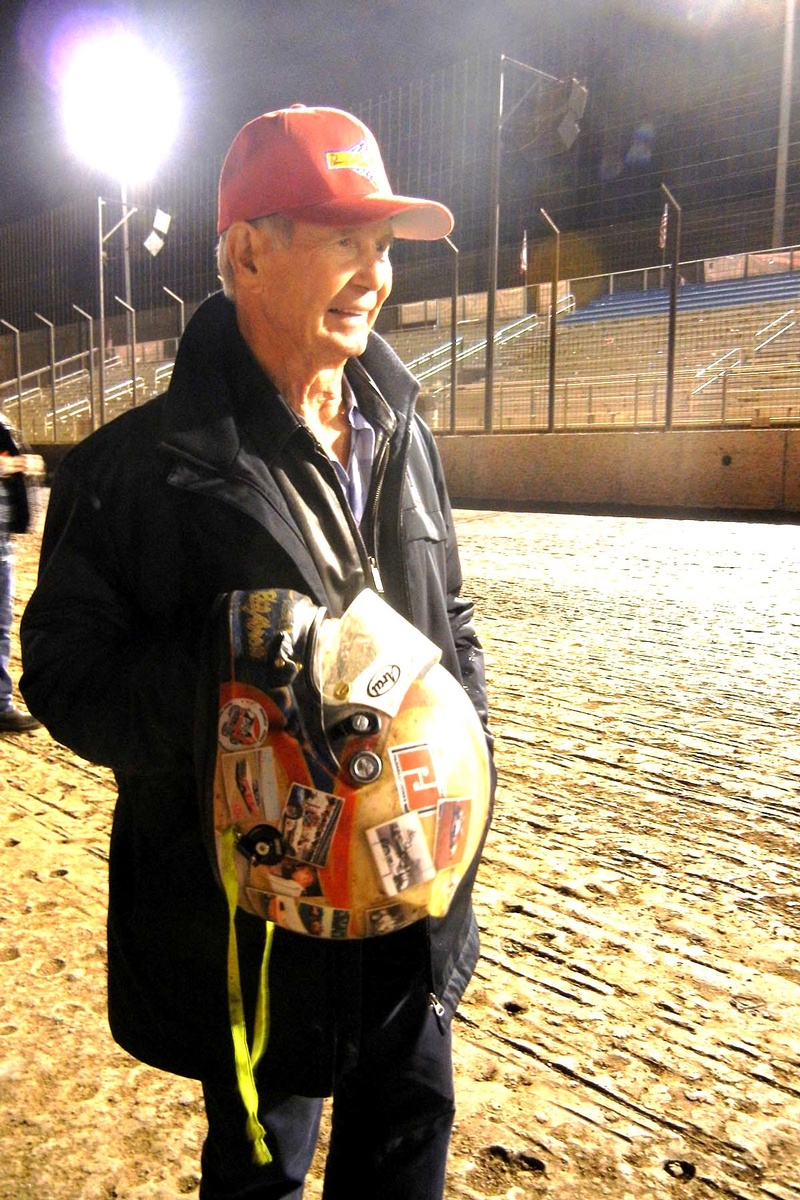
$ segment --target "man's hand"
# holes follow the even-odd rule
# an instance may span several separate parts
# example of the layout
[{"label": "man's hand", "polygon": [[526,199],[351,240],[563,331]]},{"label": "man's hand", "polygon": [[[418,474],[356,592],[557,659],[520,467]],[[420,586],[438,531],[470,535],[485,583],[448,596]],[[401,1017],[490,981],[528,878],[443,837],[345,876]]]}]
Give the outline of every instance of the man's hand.
[{"label": "man's hand", "polygon": [[39,455],[32,454],[10,455],[4,452],[0,457],[0,477],[8,476],[17,473],[40,477],[45,476],[46,470],[43,458]]},{"label": "man's hand", "polygon": [[35,477],[44,477],[46,473],[46,467],[43,457],[37,454],[25,454],[17,456],[24,464],[22,468],[23,473]]}]

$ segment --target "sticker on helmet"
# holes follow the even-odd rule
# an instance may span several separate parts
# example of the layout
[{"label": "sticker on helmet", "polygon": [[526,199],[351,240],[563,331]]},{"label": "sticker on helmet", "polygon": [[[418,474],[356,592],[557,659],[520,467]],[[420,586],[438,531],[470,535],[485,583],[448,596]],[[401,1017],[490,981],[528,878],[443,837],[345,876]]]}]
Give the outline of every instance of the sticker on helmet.
[{"label": "sticker on helmet", "polygon": [[461,861],[466,848],[472,802],[470,798],[441,800],[437,815],[437,825],[434,849],[434,862],[437,870],[442,870]]},{"label": "sticker on helmet", "polygon": [[366,920],[365,937],[377,936],[396,931],[418,920],[423,913],[415,906],[398,902],[380,906],[367,910],[365,914]]},{"label": "sticker on helmet", "polygon": [[367,830],[367,838],[379,877],[381,889],[388,895],[395,895],[433,878],[436,873],[418,813],[409,812],[383,824]]},{"label": "sticker on helmet", "polygon": [[343,804],[342,798],[295,783],[291,788],[284,810],[282,821],[282,833],[288,848],[294,857],[306,862],[324,865],[327,861],[331,843]]},{"label": "sticker on helmet", "polygon": [[398,683],[401,677],[401,670],[398,664],[392,664],[382,665],[378,672],[369,680],[366,690],[368,696],[372,699],[382,696]]},{"label": "sticker on helmet", "polygon": [[272,921],[283,928],[315,936],[333,939],[347,939],[350,920],[350,911],[289,897],[272,895],[253,888],[247,888],[247,895],[254,912],[264,919]]},{"label": "sticker on helmet", "polygon": [[260,746],[265,741],[269,728],[267,716],[263,707],[253,700],[243,698],[230,701],[220,710],[218,730],[219,741],[223,749],[230,751],[242,748]]},{"label": "sticker on helmet", "polygon": [[390,756],[398,790],[403,807],[407,811],[430,811],[436,809],[441,793],[438,781],[436,767],[430,746],[425,743],[417,743],[390,748]]},{"label": "sticker on helmet", "polygon": [[225,796],[230,824],[238,824],[249,819],[277,824],[280,817],[280,810],[274,761],[274,753],[271,747],[264,747],[260,749],[222,754],[222,767]]},{"label": "sticker on helmet", "polygon": [[318,936],[336,939],[347,937],[350,915],[349,911],[325,907],[321,905],[301,902],[297,906],[299,916],[307,933]]}]

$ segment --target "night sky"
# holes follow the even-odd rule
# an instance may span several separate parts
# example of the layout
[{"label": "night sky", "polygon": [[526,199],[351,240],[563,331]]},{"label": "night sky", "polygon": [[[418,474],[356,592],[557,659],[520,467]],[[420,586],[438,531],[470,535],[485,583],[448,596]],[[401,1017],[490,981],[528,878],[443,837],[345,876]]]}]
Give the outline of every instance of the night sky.
[{"label": "night sky", "polygon": [[379,3],[357,3],[352,0],[209,0],[113,2],[93,6],[60,0],[3,0],[0,16],[0,71],[3,113],[0,125],[0,222],[56,205],[69,197],[85,173],[68,155],[50,69],[57,30],[74,22],[77,13],[113,12],[135,28],[170,64],[177,75],[184,100],[182,124],[171,165],[179,165],[182,154],[222,156],[239,126],[262,111],[296,102],[347,106],[382,95],[478,51],[490,38],[513,47],[530,24],[532,11],[541,7],[538,0],[453,3],[449,0],[383,0]]},{"label": "night sky", "polygon": [[[136,29],[169,62],[178,77],[185,107],[177,142],[167,167],[180,167],[182,161],[201,155],[220,161],[237,128],[260,112],[295,102],[352,106],[385,95],[489,48],[512,55],[547,27],[549,43],[557,47],[560,33],[573,35],[580,22],[620,12],[641,31],[642,45],[666,37],[666,54],[649,57],[652,80],[638,80],[663,102],[676,82],[669,49],[678,37],[698,58],[689,75],[711,88],[716,71],[725,87],[726,66],[720,44],[734,44],[737,25],[753,37],[781,19],[784,0],[547,0],[274,0],[108,0],[104,4],[59,0],[2,0],[0,15],[0,163],[0,223],[54,207],[98,185],[67,151],[52,74],[58,31],[73,26],[77,17],[112,13]],[[559,70],[547,60],[536,64],[546,70]]]}]

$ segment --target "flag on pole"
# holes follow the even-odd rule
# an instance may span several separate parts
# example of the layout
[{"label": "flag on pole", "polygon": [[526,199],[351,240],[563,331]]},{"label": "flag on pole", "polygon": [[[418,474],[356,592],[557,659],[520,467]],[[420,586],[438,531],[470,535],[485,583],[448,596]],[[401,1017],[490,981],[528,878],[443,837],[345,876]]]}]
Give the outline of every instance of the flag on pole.
[{"label": "flag on pole", "polygon": [[668,224],[668,204],[665,203],[660,221],[658,242],[660,251],[666,248]]},{"label": "flag on pole", "polygon": [[527,229],[524,230],[520,256],[520,273],[525,274],[527,273],[528,265],[528,252]]}]

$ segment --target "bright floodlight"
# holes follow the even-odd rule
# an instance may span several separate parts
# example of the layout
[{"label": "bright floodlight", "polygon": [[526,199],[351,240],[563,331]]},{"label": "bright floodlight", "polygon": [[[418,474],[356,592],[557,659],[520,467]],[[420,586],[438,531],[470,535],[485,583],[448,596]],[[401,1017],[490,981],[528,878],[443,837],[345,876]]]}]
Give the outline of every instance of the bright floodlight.
[{"label": "bright floodlight", "polygon": [[179,113],[179,99],[177,85],[166,64],[132,33],[115,30],[76,44],[65,64],[61,80],[62,110],[68,141],[74,153],[88,165],[124,183],[141,181],[151,176],[166,154],[175,137]]}]

